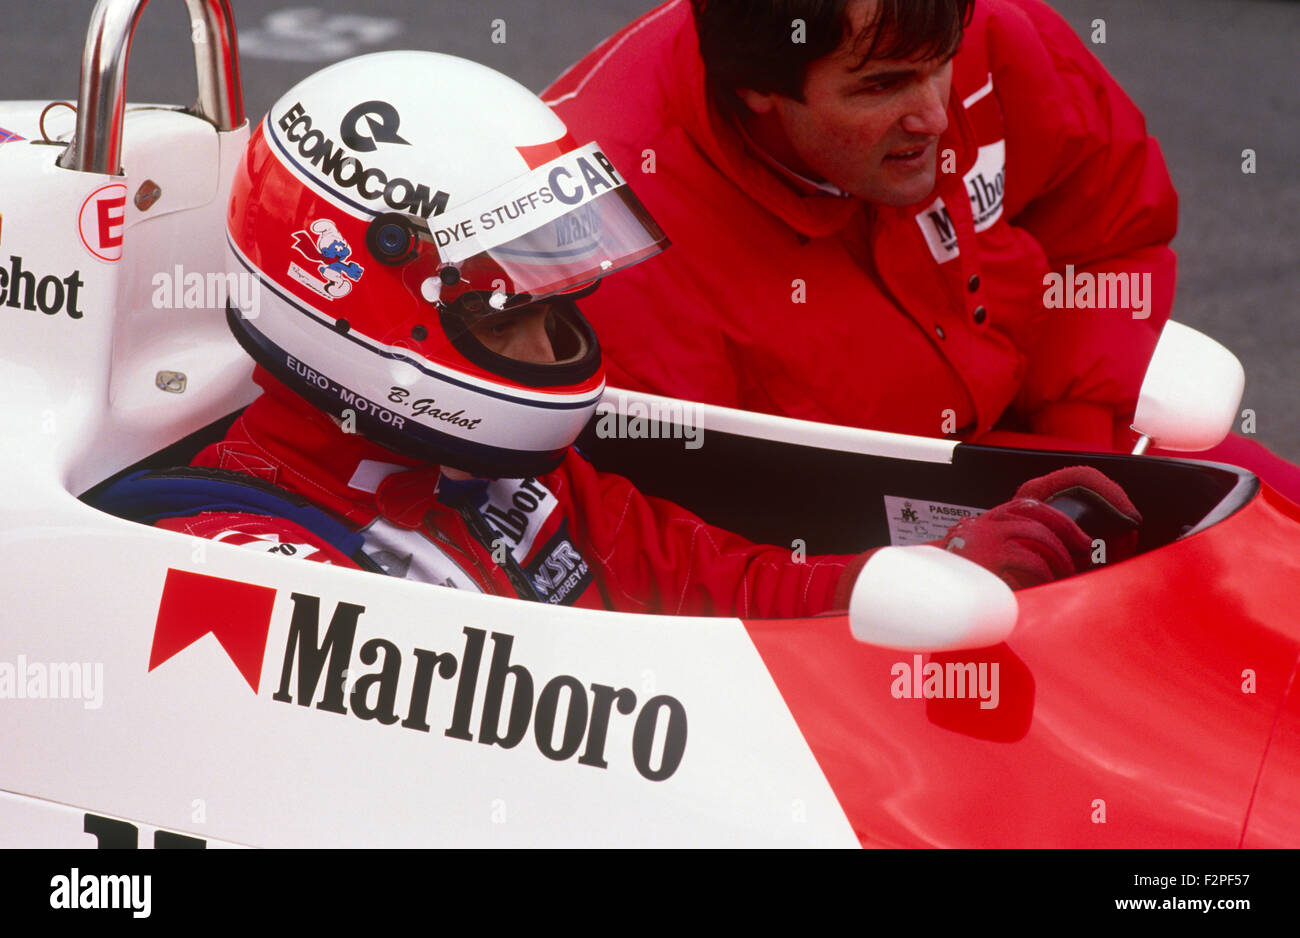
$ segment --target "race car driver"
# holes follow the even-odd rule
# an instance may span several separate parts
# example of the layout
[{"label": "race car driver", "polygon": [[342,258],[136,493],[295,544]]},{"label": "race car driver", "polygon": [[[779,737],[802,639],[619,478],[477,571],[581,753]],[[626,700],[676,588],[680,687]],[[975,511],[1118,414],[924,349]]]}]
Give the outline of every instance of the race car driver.
[{"label": "race car driver", "polygon": [[[1129,427],[1146,365],[1174,300],[1177,199],[1159,148],[1136,107],[1059,15],[1038,0],[671,0],[620,31],[567,71],[543,95],[577,137],[601,140],[616,165],[633,167],[631,185],[677,246],[611,282],[584,307],[602,337],[614,386],[823,422],[1005,445],[1130,451],[1135,438]],[[1300,500],[1300,472],[1253,441],[1234,436],[1204,457],[1244,465]],[[685,310],[693,328],[675,327]]]},{"label": "race car driver", "polygon": [[[339,63],[303,81],[275,104],[253,135],[233,181],[227,235],[234,270],[257,278],[263,292],[256,315],[230,308],[227,323],[258,365],[255,376],[264,393],[188,469],[134,475],[102,495],[99,503],[170,529],[234,544],[458,588],[563,604],[625,611],[787,617],[844,607],[866,555],[797,558],[787,548],[755,545],[664,500],[642,496],[622,477],[599,473],[570,446],[594,411],[605,384],[599,344],[574,302],[613,272],[659,252],[667,242],[596,143],[574,147],[558,118],[527,90],[484,66],[434,53],[388,52]],[[952,530],[941,543],[996,572],[1015,587],[1041,583],[1082,570],[1091,563],[1093,540],[1046,500],[1067,488],[1089,487],[1136,525],[1141,518],[1119,487],[1094,470],[1076,467],[1025,484],[1018,498]]]}]

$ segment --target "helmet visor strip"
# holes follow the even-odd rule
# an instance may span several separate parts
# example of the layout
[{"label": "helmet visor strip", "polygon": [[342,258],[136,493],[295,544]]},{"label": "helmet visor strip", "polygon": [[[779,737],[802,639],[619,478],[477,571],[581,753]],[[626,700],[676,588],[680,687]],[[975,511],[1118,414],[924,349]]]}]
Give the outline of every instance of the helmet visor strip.
[{"label": "helmet visor strip", "polygon": [[571,290],[660,252],[669,242],[594,142],[560,157],[454,211],[432,218],[418,236],[435,247],[441,267],[436,282],[420,285],[424,299],[449,307],[464,292],[486,292],[497,295],[492,304],[497,310],[522,305]]}]

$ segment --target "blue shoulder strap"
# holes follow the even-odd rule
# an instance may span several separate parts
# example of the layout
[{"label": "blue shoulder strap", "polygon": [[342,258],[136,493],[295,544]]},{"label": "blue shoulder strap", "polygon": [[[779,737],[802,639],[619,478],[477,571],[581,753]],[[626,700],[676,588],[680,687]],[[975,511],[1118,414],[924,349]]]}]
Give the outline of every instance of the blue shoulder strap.
[{"label": "blue shoulder strap", "polygon": [[94,507],[121,518],[147,524],[166,518],[191,516],[202,512],[239,512],[286,519],[314,534],[347,556],[356,558],[364,542],[364,536],[329,514],[288,492],[242,474],[198,467],[180,467],[166,470],[146,470],[130,474],[91,494],[87,501]]}]

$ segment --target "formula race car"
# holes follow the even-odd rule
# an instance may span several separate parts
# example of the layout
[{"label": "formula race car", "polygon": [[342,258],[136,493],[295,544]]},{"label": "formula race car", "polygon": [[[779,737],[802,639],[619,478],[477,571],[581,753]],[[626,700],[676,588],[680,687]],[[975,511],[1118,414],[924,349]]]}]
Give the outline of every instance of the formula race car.
[{"label": "formula race car", "polygon": [[[787,622],[617,614],[472,594],[190,538],[109,513],[98,497],[112,481],[138,469],[184,465],[253,399],[252,364],[226,328],[223,227],[231,176],[248,137],[228,0],[191,1],[200,97],[195,109],[125,105],[127,49],[143,0],[101,0],[92,16],[76,112],[37,101],[0,103],[0,305],[7,331],[0,357],[0,660],[0,846],[770,845],[1183,847],[1300,846],[1300,584],[1300,509],[1240,468],[1191,460],[1005,449],[814,424],[611,390],[581,445],[595,463],[746,537],[813,554],[882,546],[861,574],[848,613]],[[1099,468],[1128,491],[1144,518],[1138,556],[1014,594],[990,572],[923,543],[1010,496],[1025,479],[1079,463]],[[1164,448],[1204,449],[1223,437],[1241,396],[1241,368],[1229,353],[1189,329],[1167,326],[1143,391],[1137,426]]]}]

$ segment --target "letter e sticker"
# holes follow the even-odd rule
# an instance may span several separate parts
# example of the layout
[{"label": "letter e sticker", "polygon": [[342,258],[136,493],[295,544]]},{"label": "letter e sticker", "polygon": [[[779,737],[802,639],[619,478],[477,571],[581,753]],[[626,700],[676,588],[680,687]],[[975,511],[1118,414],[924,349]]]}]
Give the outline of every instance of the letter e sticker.
[{"label": "letter e sticker", "polygon": [[91,254],[101,261],[112,263],[121,259],[123,237],[125,224],[126,186],[119,182],[100,187],[87,196],[81,207],[79,215],[79,231],[82,243]]}]

